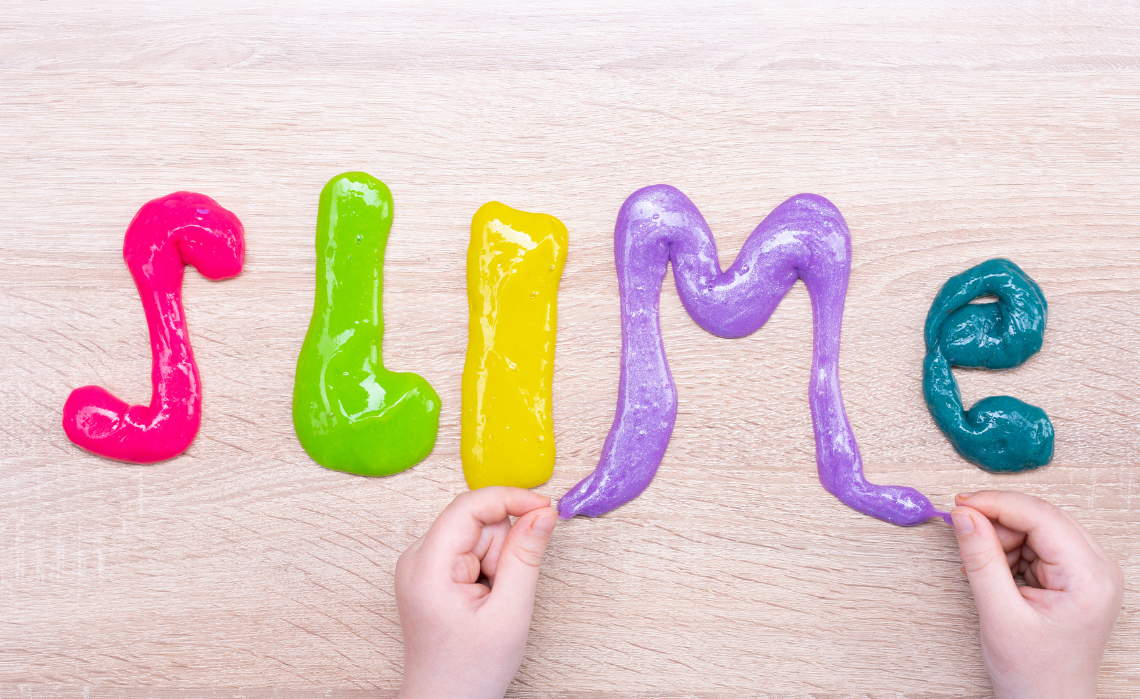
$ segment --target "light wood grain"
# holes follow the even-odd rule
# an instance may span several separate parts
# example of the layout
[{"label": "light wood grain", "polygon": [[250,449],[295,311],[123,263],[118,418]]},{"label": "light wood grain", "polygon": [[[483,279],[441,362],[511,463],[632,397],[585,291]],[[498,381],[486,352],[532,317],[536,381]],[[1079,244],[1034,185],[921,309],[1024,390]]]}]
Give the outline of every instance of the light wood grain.
[{"label": "light wood grain", "polygon": [[[458,461],[460,380],[466,341],[464,258],[471,214],[488,199],[560,217],[572,239],[560,296],[554,411],[559,455],[553,479],[537,490],[558,497],[594,467],[614,411],[621,340],[611,234],[616,209],[634,188],[664,181],[685,191],[707,216],[727,265],[758,221],[786,197],[805,190],[828,196],[848,218],[855,249],[841,366],[846,406],[872,480],[916,486],[944,506],[956,491],[996,486],[1034,493],[1069,508],[1124,568],[1129,588],[1102,670],[1102,697],[1140,697],[1140,8],[1134,2],[786,4],[619,8],[578,2],[549,7],[335,4],[336,10],[268,3],[211,10],[118,1],[101,5],[0,3],[0,697],[386,697],[398,688],[402,648],[391,583],[395,558],[465,486]],[[742,341],[710,337],[689,320],[667,280],[661,319],[681,402],[674,438],[656,479],[644,496],[607,516],[560,524],[545,562],[528,653],[510,697],[959,697],[990,693],[976,638],[976,618],[950,530],[934,523],[903,530],[851,512],[818,486],[806,394],[811,331],[808,295],[798,284],[762,331]],[[289,418],[294,365],[312,307],[316,197],[330,176],[360,168],[392,188],[397,210],[386,261],[386,364],[425,375],[443,398],[440,437],[431,458],[397,477],[366,479],[320,469],[299,447]],[[201,190],[238,214],[247,228],[248,264],[240,278],[215,284],[188,272],[185,303],[206,392],[199,437],[184,456],[150,468],[113,463],[81,452],[62,435],[60,409],[71,388],[94,382],[135,403],[149,396],[149,353],[142,310],[121,256],[122,231],[143,201],[180,189]],[[932,296],[950,274],[997,255],[1011,257],[1042,285],[1051,306],[1044,350],[1016,371],[958,371],[967,402],[1004,392],[1044,407],[1058,429],[1055,462],[1030,475],[989,476],[958,458],[932,423],[921,397],[922,326]]]}]

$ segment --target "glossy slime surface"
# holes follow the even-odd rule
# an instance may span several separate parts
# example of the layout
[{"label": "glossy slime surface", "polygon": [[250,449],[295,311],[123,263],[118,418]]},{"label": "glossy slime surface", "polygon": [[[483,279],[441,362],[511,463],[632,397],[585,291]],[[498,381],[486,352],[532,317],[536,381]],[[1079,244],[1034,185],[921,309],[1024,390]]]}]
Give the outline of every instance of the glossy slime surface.
[{"label": "glossy slime surface", "polygon": [[181,290],[185,265],[192,265],[205,277],[216,280],[236,276],[242,269],[245,245],[243,227],[236,216],[205,195],[188,192],[178,192],[146,203],[131,221],[124,238],[123,257],[139,292],[147,321],[152,352],[152,397],[149,405],[129,405],[99,386],[86,386],[73,390],[63,407],[63,427],[69,439],[82,448],[107,458],[136,463],[152,463],[175,457],[188,449],[200,426],[202,393],[200,377],[193,355],[186,323]]},{"label": "glossy slime surface", "polygon": [[[939,291],[928,314],[925,330],[927,352],[924,363],[923,384],[925,399],[935,422],[960,455],[990,472],[1018,472],[1048,464],[1053,455],[1054,429],[1044,410],[1009,396],[984,397],[966,412],[950,366],[1002,369],[1019,366],[1041,348],[1047,317],[1047,304],[1041,288],[1013,262],[1000,258],[989,260],[949,279]],[[990,295],[997,297],[996,303],[970,304],[975,298]]]},{"label": "glossy slime surface", "polygon": [[529,488],[545,482],[552,474],[555,457],[551,402],[557,314],[557,291],[567,252],[568,235],[566,227],[554,216],[518,211],[495,201],[483,205],[473,216],[467,262],[467,273],[470,319],[468,348],[462,382],[462,422],[461,453],[466,479],[470,488],[499,485]]},{"label": "glossy slime surface", "polygon": [[671,261],[679,295],[692,320],[709,332],[725,338],[740,338],[761,328],[797,278],[803,280],[811,297],[814,329],[813,361],[809,389],[819,477],[824,487],[844,503],[861,512],[898,525],[916,525],[938,515],[949,521],[948,514],[935,510],[927,498],[910,487],[873,485],[864,478],[860,453],[845,413],[838,377],[838,363],[842,317],[850,269],[850,235],[840,212],[827,199],[811,194],[796,195],[779,206],[755,229],[731,267],[722,273],[712,233],[695,205],[680,191],[664,184],[635,191],[622,205],[615,228],[615,256],[621,299],[623,341],[617,411],[597,468],[559,501],[560,516],[603,514],[635,498],[648,487],[666,450],[676,417],[677,395],[665,355],[659,323],[659,299],[666,267]]},{"label": "glossy slime surface", "polygon": [[316,291],[313,316],[298,359],[293,400],[293,423],[302,446],[316,462],[327,468],[372,476],[389,475],[411,467],[431,453],[437,434],[441,400],[429,383],[417,374],[392,372],[384,367],[382,348],[384,325],[382,312],[384,255],[393,217],[393,200],[387,185],[366,173],[350,172],[332,178],[321,191],[317,227]]}]

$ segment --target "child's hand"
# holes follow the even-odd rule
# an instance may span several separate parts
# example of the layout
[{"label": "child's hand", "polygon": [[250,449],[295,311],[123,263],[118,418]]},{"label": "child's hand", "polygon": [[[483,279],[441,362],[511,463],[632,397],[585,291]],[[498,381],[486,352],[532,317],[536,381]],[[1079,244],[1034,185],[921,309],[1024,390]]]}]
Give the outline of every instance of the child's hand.
[{"label": "child's hand", "polygon": [[[1123,594],[1123,573],[1076,520],[1055,506],[1028,495],[1011,492],[988,491],[958,495],[952,517],[964,564],[979,614],[982,653],[998,699],[1063,697],[1067,699],[1095,697],[1098,670]],[[1018,587],[1012,575],[1021,574],[1028,586]]]},{"label": "child's hand", "polygon": [[[557,518],[549,499],[519,488],[489,487],[460,494],[440,515],[427,532],[400,556],[396,569],[396,598],[404,636],[405,662],[401,699],[461,697],[467,699],[502,697],[521,663],[530,624],[540,563]],[[507,515],[519,517],[513,527]]]}]

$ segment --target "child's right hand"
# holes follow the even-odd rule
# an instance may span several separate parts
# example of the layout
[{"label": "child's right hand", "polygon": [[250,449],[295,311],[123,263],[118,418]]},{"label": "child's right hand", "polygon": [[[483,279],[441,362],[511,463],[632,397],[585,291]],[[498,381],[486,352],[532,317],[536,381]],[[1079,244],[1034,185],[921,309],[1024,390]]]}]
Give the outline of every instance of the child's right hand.
[{"label": "child's right hand", "polygon": [[[985,491],[957,496],[957,506],[951,513],[963,560],[963,570],[969,578],[979,615],[983,658],[998,699],[1062,697],[1072,699],[1095,697],[1098,669],[1116,616],[1121,606],[1124,583],[1122,571],[1074,518],[1055,506],[1037,498],[1014,492]],[[1021,574],[1028,585],[1019,588],[1012,575]]]},{"label": "child's right hand", "polygon": [[[396,568],[396,598],[405,644],[405,674],[400,699],[470,699],[502,697],[522,662],[531,619],[542,557],[558,517],[548,498],[522,489],[491,486],[460,494],[438,517],[427,532],[399,557]],[[510,516],[518,517],[512,526]]]}]

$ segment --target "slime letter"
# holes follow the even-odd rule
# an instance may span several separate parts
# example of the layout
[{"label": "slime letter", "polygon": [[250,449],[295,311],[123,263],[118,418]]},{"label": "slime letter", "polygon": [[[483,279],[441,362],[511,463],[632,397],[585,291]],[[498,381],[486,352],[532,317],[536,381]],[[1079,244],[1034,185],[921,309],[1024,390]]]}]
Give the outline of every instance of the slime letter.
[{"label": "slime letter", "polygon": [[199,373],[190,344],[181,291],[185,264],[193,265],[205,277],[216,280],[232,277],[241,272],[244,256],[243,228],[237,217],[204,195],[187,192],[179,192],[148,202],[136,214],[125,234],[122,254],[136,284],[146,316],[152,351],[152,398],[149,405],[129,405],[98,386],[85,386],[72,391],[63,409],[63,427],[69,439],[82,448],[108,458],[135,463],[152,463],[175,457],[188,449],[200,426],[202,393]]},{"label": "slime letter", "polygon": [[552,474],[555,457],[551,402],[557,309],[557,291],[567,252],[567,229],[553,216],[518,211],[495,201],[482,206],[473,217],[467,267],[469,303],[469,343],[462,385],[462,426],[461,453],[468,486],[473,489],[494,484],[530,488],[545,482]]},{"label": "slime letter", "polygon": [[779,206],[755,229],[731,267],[722,273],[712,234],[697,208],[684,194],[670,186],[656,185],[634,192],[621,207],[615,229],[615,256],[621,299],[623,343],[616,415],[596,470],[572,489],[559,503],[561,517],[601,515],[637,497],[649,485],[666,450],[676,416],[677,396],[664,351],[659,323],[659,296],[667,265],[672,262],[677,291],[691,318],[705,330],[725,338],[743,337],[761,328],[797,278],[803,280],[812,300],[814,347],[809,393],[820,481],[829,492],[856,510],[898,525],[915,525],[937,515],[950,520],[915,489],[899,486],[877,486],[864,479],[859,451],[845,413],[838,376],[841,322],[850,269],[850,236],[840,212],[824,198],[809,194],[796,195]]},{"label": "slime letter", "polygon": [[[951,371],[951,365],[995,369],[1018,367],[1041,348],[1047,317],[1047,304],[1041,288],[1013,262],[1000,258],[987,261],[947,280],[937,295],[928,314],[925,329],[927,353],[924,363],[923,384],[925,399],[935,422],[961,456],[990,472],[1016,472],[1036,468],[1052,460],[1055,430],[1044,411],[1010,396],[990,396],[979,401],[968,411],[964,411],[958,385]],[[974,304],[970,301],[985,295],[997,296],[997,302]]]},{"label": "slime letter", "polygon": [[384,253],[393,218],[393,200],[387,185],[366,173],[354,172],[333,177],[321,191],[317,227],[316,295],[313,316],[298,359],[293,400],[293,422],[300,442],[313,459],[327,468],[372,476],[387,475],[404,470],[424,459],[433,449],[437,434],[441,400],[427,381],[413,373],[395,373],[383,367],[382,340],[384,327],[382,311]]}]

